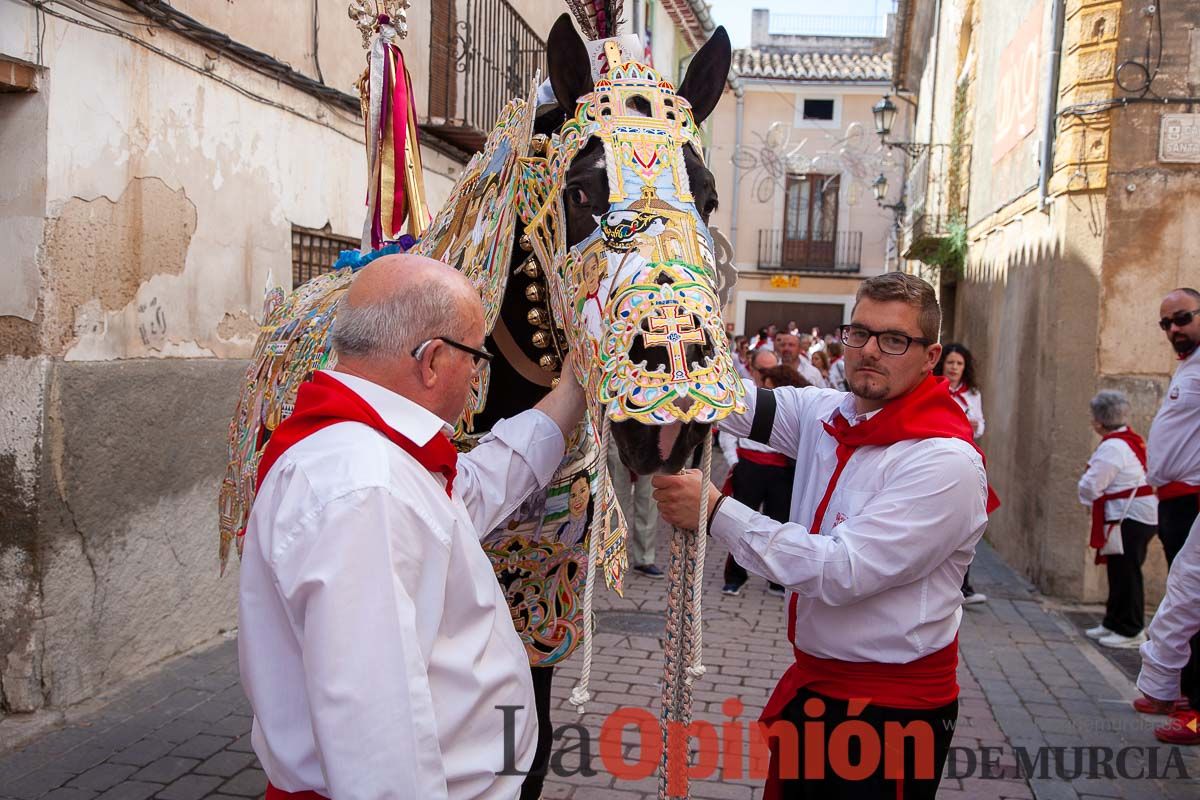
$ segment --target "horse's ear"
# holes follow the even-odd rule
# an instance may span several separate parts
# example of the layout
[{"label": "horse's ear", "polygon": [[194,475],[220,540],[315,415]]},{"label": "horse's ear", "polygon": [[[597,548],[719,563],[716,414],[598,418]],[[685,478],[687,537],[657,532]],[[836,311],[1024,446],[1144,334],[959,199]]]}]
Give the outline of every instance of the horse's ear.
[{"label": "horse's ear", "polygon": [[585,45],[575,29],[568,14],[563,13],[551,29],[547,42],[547,56],[550,81],[557,101],[568,117],[573,116],[579,99],[593,90],[590,59]]},{"label": "horse's ear", "polygon": [[702,123],[714,110],[724,90],[731,64],[731,47],[729,38],[723,26],[719,26],[690,62],[686,75],[676,93],[689,101],[696,124]]}]

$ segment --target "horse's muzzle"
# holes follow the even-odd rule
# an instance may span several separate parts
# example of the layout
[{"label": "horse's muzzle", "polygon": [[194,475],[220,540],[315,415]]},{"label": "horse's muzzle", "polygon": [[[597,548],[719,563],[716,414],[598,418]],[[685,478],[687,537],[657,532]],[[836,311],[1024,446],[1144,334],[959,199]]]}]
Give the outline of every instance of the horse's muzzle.
[{"label": "horse's muzzle", "polygon": [[663,426],[645,425],[632,419],[612,424],[612,436],[623,464],[638,475],[650,475],[658,473],[673,474],[691,466],[693,454],[698,446],[710,432],[711,425],[704,423],[675,423]]}]

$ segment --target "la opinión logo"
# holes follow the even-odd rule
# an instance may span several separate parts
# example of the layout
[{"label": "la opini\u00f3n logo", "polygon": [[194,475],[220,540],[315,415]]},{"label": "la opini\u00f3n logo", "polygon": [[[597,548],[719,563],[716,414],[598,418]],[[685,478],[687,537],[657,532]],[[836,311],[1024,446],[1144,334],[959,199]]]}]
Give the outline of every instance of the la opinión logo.
[{"label": "la opini\u00f3n logo", "polygon": [[[621,707],[607,715],[600,726],[598,749],[593,750],[593,734],[581,724],[570,723],[555,727],[547,772],[559,777],[596,776],[595,757],[599,756],[601,768],[618,780],[639,781],[654,775],[666,749],[668,792],[682,794],[690,781],[752,779],[766,780],[773,748],[779,754],[779,777],[783,780],[824,778],[830,773],[846,781],[864,780],[882,770],[886,780],[932,779],[938,769],[934,726],[925,721],[885,722],[882,731],[859,717],[869,705],[869,698],[848,701],[847,719],[831,725],[822,719],[826,703],[811,697],[803,705],[805,720],[799,727],[786,719],[767,724],[755,720],[741,721],[746,706],[738,698],[729,697],[721,705],[727,719],[719,724],[699,719],[687,724],[669,721],[664,728],[660,720],[644,707]],[[1187,779],[1191,778],[1178,747],[1069,747],[1011,748],[1017,778]],[[1006,748],[981,746],[977,749],[951,746],[945,764],[946,777],[1013,778],[1012,771],[1000,768]],[[504,716],[504,775],[525,775],[516,764],[515,742],[516,716],[523,706],[495,706]],[[625,753],[626,731],[633,730],[637,743],[632,758]]]}]

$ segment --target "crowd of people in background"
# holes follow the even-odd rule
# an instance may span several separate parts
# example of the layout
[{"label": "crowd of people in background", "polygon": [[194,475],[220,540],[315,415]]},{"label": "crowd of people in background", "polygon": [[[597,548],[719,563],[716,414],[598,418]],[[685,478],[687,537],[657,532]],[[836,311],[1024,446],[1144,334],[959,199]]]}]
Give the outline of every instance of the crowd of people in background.
[{"label": "crowd of people in background", "polygon": [[[1200,521],[1200,355],[1200,292],[1180,288],[1163,300],[1159,323],[1180,362],[1146,441],[1130,426],[1131,400],[1122,392],[1106,388],[1090,400],[1087,418],[1100,441],[1077,485],[1079,500],[1093,512],[1090,543],[1106,572],[1108,592],[1102,619],[1085,634],[1106,648],[1141,648],[1145,666],[1137,685],[1145,694],[1133,705],[1140,713],[1168,715],[1168,722],[1155,731],[1160,740],[1175,744],[1200,744],[1200,632]],[[735,336],[731,347],[735,368],[751,390],[811,386],[847,391],[843,329],[823,334],[816,326],[802,329],[794,320],[783,326],[769,325],[748,336]],[[788,521],[796,475],[796,460],[757,441],[720,432],[717,444],[730,470],[722,492],[776,522]],[[664,573],[652,562],[659,518],[648,481],[627,481],[628,473],[615,463],[612,470],[631,531],[630,561],[637,573],[658,578]],[[978,448],[987,429],[979,366],[970,349],[960,342],[945,343],[933,374],[945,379],[947,391],[964,413]],[[1149,546],[1156,537],[1161,541],[1170,573],[1167,595],[1148,626],[1143,569]],[[751,576],[731,552],[726,559],[722,592],[733,597],[741,594]],[[969,568],[962,583],[963,606],[985,603],[988,598],[972,586]],[[767,580],[764,592],[783,598],[786,587]]]}]

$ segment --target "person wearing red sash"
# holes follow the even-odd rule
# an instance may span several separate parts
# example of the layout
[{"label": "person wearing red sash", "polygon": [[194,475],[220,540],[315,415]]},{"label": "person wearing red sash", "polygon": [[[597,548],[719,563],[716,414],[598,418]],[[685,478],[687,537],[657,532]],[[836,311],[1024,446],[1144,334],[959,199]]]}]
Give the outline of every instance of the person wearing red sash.
[{"label": "person wearing red sash", "polygon": [[[789,518],[795,471],[795,460],[755,441],[720,432],[718,438],[730,471],[722,491],[750,508],[762,511],[766,516],[782,522]],[[748,391],[754,392],[758,387],[773,389],[782,386],[804,386],[809,384],[793,369],[781,364],[772,351],[756,351],[752,356],[752,379],[744,382]],[[724,567],[722,594],[737,597],[748,579],[748,572],[728,553]],[[784,586],[768,581],[768,594],[784,597]]]},{"label": "person wearing red sash", "polygon": [[[1169,567],[1187,540],[1189,532],[1200,513],[1200,292],[1193,288],[1179,288],[1166,295],[1161,304],[1159,323],[1180,363],[1168,387],[1161,406],[1152,423],[1147,438],[1148,482],[1155,487],[1159,503],[1159,535]],[[1183,672],[1183,690],[1186,695],[1200,689],[1200,635],[1191,641],[1192,660]],[[1195,733],[1196,739],[1200,744],[1200,733]]]},{"label": "person wearing red sash", "polygon": [[528,659],[492,567],[479,542],[535,490],[548,483],[565,452],[565,433],[576,427],[584,408],[582,390],[568,377],[533,409],[500,423],[468,454],[460,456],[446,435],[463,411],[474,375],[486,360],[483,307],[469,280],[446,265],[414,255],[381,257],[358,273],[338,308],[332,337],[337,368],[318,372],[298,390],[293,412],[271,435],[258,466],[258,491],[249,515],[240,579],[239,660],[242,682],[254,713],[252,744],[269,781],[267,798],[516,798],[535,750],[537,725]]},{"label": "person wearing red sash", "polygon": [[[931,799],[935,796],[957,718],[957,635],[962,613],[962,579],[996,501],[988,486],[983,457],[974,444],[970,425],[942,380],[931,375],[942,349],[937,342],[941,313],[932,286],[918,277],[896,272],[866,279],[859,288],[851,322],[840,329],[850,393],[812,388],[761,391],[747,399],[748,411],[720,423],[725,430],[765,442],[780,452],[796,455],[797,467],[790,521],[781,524],[703,486],[698,472],[654,478],[661,512],[671,524],[696,526],[701,493],[707,489],[712,533],[750,570],[789,589],[788,636],[796,655],[766,705],[761,722],[788,726],[795,735],[772,735],[772,761],[765,797],[823,800]],[[849,745],[844,722],[882,747]],[[896,725],[916,735],[898,742]],[[862,759],[865,752],[891,755]]]},{"label": "person wearing red sash", "polygon": [[1198,518],[1170,570],[1164,599],[1160,604],[1148,629],[1149,639],[1141,648],[1142,664],[1136,685],[1144,696],[1139,699],[1163,709],[1156,713],[1168,713],[1172,716],[1167,724],[1155,729],[1156,738],[1168,744],[1199,746],[1200,742],[1200,681],[1190,680],[1190,695],[1179,700],[1187,670],[1195,665],[1189,641],[1200,635],[1200,518]]},{"label": "person wearing red sash", "polygon": [[1108,648],[1136,648],[1145,641],[1144,586],[1142,571],[1149,543],[1156,533],[1157,502],[1145,477],[1146,450],[1143,438],[1125,424],[1131,406],[1122,391],[1106,390],[1098,393],[1090,402],[1093,428],[1102,438],[1078,484],[1079,500],[1093,511],[1090,546],[1096,550],[1096,563],[1105,563],[1108,582],[1106,612],[1102,623],[1086,631],[1086,635]]}]

